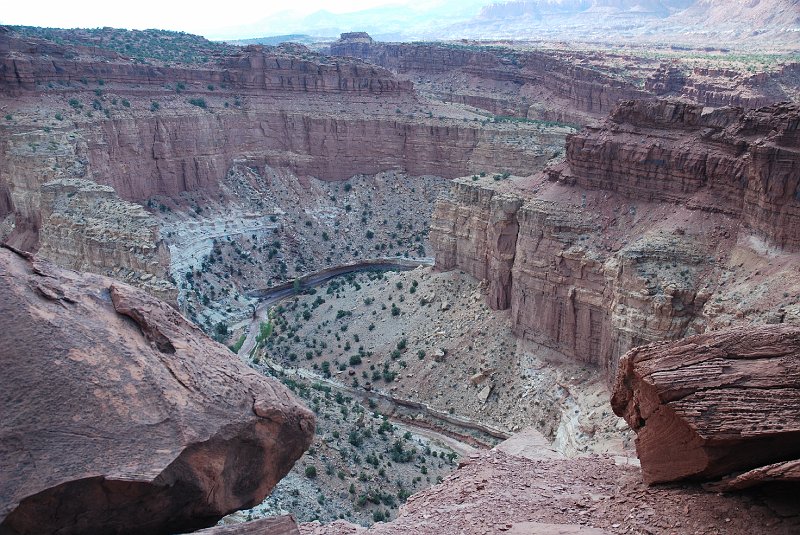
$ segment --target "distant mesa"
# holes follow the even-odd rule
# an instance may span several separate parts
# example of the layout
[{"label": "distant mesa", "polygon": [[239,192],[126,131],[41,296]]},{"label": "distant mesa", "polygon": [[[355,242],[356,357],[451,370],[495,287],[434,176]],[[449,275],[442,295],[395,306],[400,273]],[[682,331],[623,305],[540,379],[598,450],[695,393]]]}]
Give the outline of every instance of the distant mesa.
[{"label": "distant mesa", "polygon": [[374,42],[370,35],[366,32],[346,32],[340,34],[340,42],[361,43],[372,43]]}]

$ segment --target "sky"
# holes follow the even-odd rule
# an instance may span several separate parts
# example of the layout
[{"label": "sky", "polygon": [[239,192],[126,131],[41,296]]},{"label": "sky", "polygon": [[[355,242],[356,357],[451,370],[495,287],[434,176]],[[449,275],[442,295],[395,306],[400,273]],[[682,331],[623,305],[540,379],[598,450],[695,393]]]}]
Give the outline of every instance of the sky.
[{"label": "sky", "polygon": [[344,1],[316,0],[277,1],[273,0],[242,0],[214,3],[199,0],[193,2],[166,0],[136,0],[132,2],[111,2],[107,0],[41,0],[35,2],[28,0],[8,0],[0,11],[0,24],[69,28],[78,27],[89,28],[109,26],[118,28],[139,29],[157,28],[206,35],[213,34],[221,28],[236,26],[257,21],[282,12],[292,12],[301,17],[323,9],[335,13],[345,13],[384,5],[424,5],[432,0],[348,0]]}]

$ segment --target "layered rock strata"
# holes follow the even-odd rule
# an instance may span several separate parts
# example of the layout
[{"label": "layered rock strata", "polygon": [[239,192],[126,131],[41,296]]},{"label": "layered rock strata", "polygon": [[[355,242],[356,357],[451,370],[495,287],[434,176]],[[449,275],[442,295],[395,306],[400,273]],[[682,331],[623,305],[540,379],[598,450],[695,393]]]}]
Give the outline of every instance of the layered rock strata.
[{"label": "layered rock strata", "polygon": [[42,220],[39,236],[38,257],[48,259],[64,267],[106,275],[142,287],[152,294],[174,304],[177,298],[177,288],[169,280],[170,254],[160,237],[158,221],[140,205],[120,200],[111,186],[102,186],[90,181],[78,179],[62,179],[42,185]]},{"label": "layered rock strata", "polygon": [[[797,465],[800,453],[800,328],[796,326],[768,325],[709,332],[676,342],[648,345],[631,350],[621,360],[612,398],[612,406],[616,414],[623,417],[637,434],[636,445],[645,481],[655,483],[687,479],[712,479],[729,473],[761,469],[731,483],[732,488],[758,479],[797,480]],[[792,462],[770,467],[765,465]]]},{"label": "layered rock strata", "polygon": [[[510,114],[528,118],[582,123],[609,113],[618,100],[647,97],[650,93],[640,90],[631,82],[588,64],[582,65],[584,58],[579,61],[573,55],[550,51],[514,51],[510,49],[492,50],[484,47],[441,44],[380,43],[363,39],[352,39],[345,33],[340,40],[331,44],[331,55],[363,59],[396,72],[434,75],[459,73],[494,84],[511,84],[517,87],[513,99],[484,98],[480,96],[453,92],[440,95],[449,101],[460,102],[505,115]],[[546,109],[535,102],[550,102]],[[535,104],[526,103],[529,97]]]},{"label": "layered rock strata", "polygon": [[[481,46],[477,43],[441,44],[382,43],[374,41],[366,35],[343,34],[330,48],[332,55],[363,59],[401,74],[434,80],[442,76],[442,83],[434,93],[438,98],[480,108],[495,114],[580,124],[589,124],[611,112],[619,101],[660,96],[679,98],[706,106],[739,106],[745,108],[757,108],[785,101],[797,101],[797,75],[800,65],[789,63],[773,71],[753,73],[731,69],[693,68],[678,58],[671,63],[657,63],[647,58],[598,52],[583,52],[575,50],[520,50],[502,46]],[[457,82],[459,75],[472,80],[474,85],[483,85],[483,92]]]},{"label": "layered rock strata", "polygon": [[657,96],[678,97],[711,107],[733,106],[753,109],[767,106],[784,101],[796,100],[795,93],[786,89],[794,85],[790,81],[800,73],[800,63],[790,63],[774,71],[753,73],[741,72],[733,69],[711,68],[687,68],[678,64],[662,64],[645,82],[645,90],[650,91]]},{"label": "layered rock strata", "polygon": [[[402,169],[412,175],[434,175],[448,178],[495,168],[497,151],[504,153],[503,170],[522,173],[541,168],[563,140],[565,132],[530,132],[530,136],[519,136],[519,129],[503,125],[412,117],[397,111],[419,105],[411,84],[383,68],[352,59],[331,59],[297,47],[270,48],[254,47],[219,54],[202,64],[146,65],[100,47],[63,45],[41,39],[20,37],[14,31],[0,30],[0,92],[13,96],[0,129],[0,240],[23,250],[35,251],[43,245],[46,257],[55,258],[66,252],[63,265],[110,274],[96,235],[91,244],[74,244],[67,227],[86,223],[67,222],[62,211],[55,220],[49,196],[60,196],[54,189],[65,180],[88,180],[112,188],[123,201],[146,203],[154,197],[169,197],[181,204],[184,194],[196,192],[213,199],[226,195],[224,185],[233,166],[286,169],[302,181],[311,176],[336,182],[357,175]],[[165,274],[148,258],[164,259],[155,236],[148,245],[130,236],[125,224],[113,231],[135,250],[113,252],[126,281],[150,287],[141,277],[149,275],[162,282]],[[73,213],[83,194],[68,202]],[[43,227],[50,243],[39,244]],[[70,251],[86,251],[79,258]],[[162,288],[155,295],[168,297]]]},{"label": "layered rock strata", "polygon": [[247,368],[224,347],[211,341],[172,308],[141,291],[107,278],[64,270],[2,248],[0,252],[0,293],[3,297],[0,325],[0,353],[8,395],[2,398],[3,427],[0,437],[0,530],[4,533],[84,532],[161,533],[190,530],[211,525],[228,512],[259,503],[311,443],[315,418],[282,385]]},{"label": "layered rock strata", "polygon": [[1,31],[0,36],[0,91],[18,96],[21,91],[38,90],[37,85],[75,83],[85,79],[101,79],[108,84],[135,84],[140,92],[159,91],[164,84],[179,81],[200,86],[208,94],[213,94],[214,89],[207,86],[225,86],[239,93],[272,93],[277,92],[382,94],[409,93],[412,87],[409,82],[398,80],[387,70],[366,63],[330,61],[308,50],[303,51],[313,59],[304,59],[291,51],[287,52],[279,48],[267,48],[257,45],[246,47],[237,53],[216,58],[214,63],[207,66],[179,65],[175,66],[139,64],[113,51],[81,46],[62,46],[42,39],[16,37],[11,31]]},{"label": "layered rock strata", "polygon": [[[698,106],[659,101],[623,103],[604,127],[568,136],[567,161],[550,169],[537,185],[518,186],[483,180],[459,179],[454,183],[452,196],[437,203],[430,234],[440,270],[457,268],[489,282],[488,302],[494,309],[510,308],[514,333],[574,358],[602,366],[612,380],[618,358],[632,347],[654,341],[675,339],[703,331],[714,317],[720,297],[709,303],[711,295],[728,280],[724,260],[737,243],[767,243],[773,257],[785,257],[789,267],[800,242],[800,144],[797,139],[799,110],[791,106],[776,106],[748,112],[728,108],[705,114]],[[764,317],[761,321],[791,321],[782,307],[775,320]],[[774,302],[764,297],[760,306],[769,308]],[[741,301],[741,286],[732,291]],[[791,277],[794,270],[787,266],[785,273]],[[791,298],[788,285],[783,297]]]},{"label": "layered rock strata", "polygon": [[609,236],[617,235],[629,221],[600,216],[575,205],[540,199],[527,199],[524,192],[497,191],[499,186],[459,179],[454,182],[452,199],[438,201],[432,222],[431,242],[436,252],[436,267],[444,270],[457,268],[488,282],[487,302],[494,309],[511,309],[512,330],[517,336],[543,344],[575,359],[601,366],[613,377],[616,359],[627,350],[641,343],[684,336],[695,328],[694,323],[708,297],[703,275],[709,268],[709,244],[697,238],[647,227],[627,230],[630,240],[627,244],[616,244]]},{"label": "layered rock strata", "polygon": [[665,202],[682,202],[701,191],[714,199],[715,209],[738,216],[744,224],[778,247],[790,250],[800,250],[800,107],[793,105],[777,105],[745,112],[738,109],[725,108],[709,111],[700,106],[664,100],[622,102],[604,126],[570,136],[567,141],[567,161],[565,167],[552,173],[551,178],[584,188],[617,192],[633,200]]}]

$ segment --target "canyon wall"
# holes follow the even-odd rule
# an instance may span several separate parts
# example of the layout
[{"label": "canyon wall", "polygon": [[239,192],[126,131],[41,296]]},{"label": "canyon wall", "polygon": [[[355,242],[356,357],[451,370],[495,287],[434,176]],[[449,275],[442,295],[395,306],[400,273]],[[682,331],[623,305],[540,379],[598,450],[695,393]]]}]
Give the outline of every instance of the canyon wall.
[{"label": "canyon wall", "polygon": [[644,89],[658,96],[678,97],[711,107],[733,106],[754,109],[786,101],[797,101],[796,92],[792,90],[800,73],[800,63],[790,63],[772,71],[751,73],[728,68],[697,67],[689,69],[676,63],[664,63],[645,80]]},{"label": "canyon wall", "polygon": [[177,288],[169,280],[170,254],[160,235],[158,220],[140,205],[120,200],[113,188],[82,179],[61,179],[44,184],[41,189],[41,222],[38,253],[41,257],[58,259],[58,264],[76,270],[103,274],[147,289],[149,293],[171,303],[177,303]]},{"label": "canyon wall", "polygon": [[[189,191],[217,197],[232,165],[284,169],[305,180],[308,176],[334,181],[399,169],[413,175],[434,175],[448,178],[497,169],[526,175],[541,168],[563,141],[565,132],[528,132],[524,137],[514,125],[420,118],[398,110],[420,106],[412,85],[384,68],[353,59],[330,59],[298,46],[272,48],[256,46],[216,55],[207,63],[185,64],[154,61],[147,64],[98,47],[61,44],[36,38],[25,38],[0,27],[0,95],[8,97],[8,118],[0,122],[0,239],[23,250],[36,251],[67,266],[120,277],[164,296],[173,294],[163,266],[168,259],[151,220],[127,202],[142,203],[160,195],[181,202],[181,195]],[[114,239],[125,244],[126,251],[111,251]],[[105,219],[96,215],[100,206],[110,214]]]},{"label": "canyon wall", "polygon": [[495,151],[502,147],[504,153],[503,167],[513,172],[525,173],[543,166],[549,155],[536,153],[503,142],[514,135],[503,131],[456,125],[438,125],[359,116],[337,117],[280,111],[255,110],[248,112],[188,112],[184,115],[107,121],[87,127],[87,156],[94,175],[102,177],[99,181],[112,185],[124,199],[142,200],[154,195],[174,195],[181,192],[214,187],[227,172],[235,159],[247,159],[252,165],[284,167],[301,176],[313,176],[326,180],[344,180],[356,174],[374,174],[384,170],[401,168],[413,175],[433,174],[449,178],[496,167]]},{"label": "canyon wall", "polygon": [[744,224],[778,247],[790,250],[800,250],[800,109],[792,105],[776,105],[746,112],[728,108],[705,112],[701,106],[663,100],[623,102],[613,113],[609,122],[600,130],[589,129],[569,137],[567,143],[567,165],[551,173],[551,178],[583,188],[617,192],[633,200],[665,202],[680,202],[700,192],[710,196],[715,209],[738,216]]},{"label": "canyon wall", "polygon": [[[754,111],[722,110],[704,115],[700,106],[662,102],[624,102],[601,129],[587,129],[568,138],[566,161],[543,174],[538,185],[457,179],[450,198],[438,202],[430,231],[439,269],[460,269],[489,283],[488,304],[496,309],[510,308],[513,333],[576,359],[601,366],[612,380],[619,357],[633,347],[652,341],[676,339],[704,330],[713,319],[714,307],[709,301],[725,269],[723,261],[737,242],[757,237],[785,257],[789,272],[795,273],[793,252],[800,249],[798,211],[800,207],[800,144],[797,137],[800,109],[788,106],[775,106]],[[773,306],[767,299],[760,306]]]},{"label": "canyon wall", "polygon": [[411,83],[397,79],[385,69],[357,61],[333,61],[306,50],[307,60],[290,51],[258,46],[246,47],[237,54],[216,58],[214,62],[207,65],[150,65],[133,62],[113,51],[81,46],[64,46],[38,39],[16,37],[6,30],[0,33],[0,92],[19,96],[21,91],[31,91],[42,85],[80,83],[86,80],[103,80],[104,84],[135,84],[139,92],[158,91],[166,84],[183,83],[193,90],[211,94],[220,88],[247,94],[282,92],[373,94],[379,95],[409,93],[412,89]]},{"label": "canyon wall", "polygon": [[[362,59],[404,75],[442,81],[432,93],[444,101],[460,103],[486,110],[497,115],[511,115],[533,119],[589,124],[609,114],[619,101],[660,96],[676,97],[708,106],[735,106],[757,108],[785,101],[797,101],[797,80],[800,64],[791,63],[772,71],[751,73],[729,68],[693,67],[681,58],[669,63],[658,63],[654,59],[610,52],[552,49],[524,50],[473,43],[377,43],[365,34],[344,34],[330,48],[331,55]],[[459,75],[471,81],[463,86],[458,80]],[[479,84],[483,91],[474,91]]]},{"label": "canyon wall", "polygon": [[[632,83],[590,65],[582,65],[581,53],[564,54],[558,51],[515,51],[508,49],[449,44],[378,43],[344,37],[331,45],[331,55],[360,58],[397,72],[429,75],[462,73],[477,80],[492,83],[510,83],[518,86],[517,99],[495,99],[480,95],[468,95],[451,92],[440,95],[447,101],[460,102],[497,113],[517,115],[528,118],[582,123],[608,114],[618,100],[647,97],[652,94],[641,90]],[[528,98],[535,102],[548,102],[547,107],[526,102]]]}]

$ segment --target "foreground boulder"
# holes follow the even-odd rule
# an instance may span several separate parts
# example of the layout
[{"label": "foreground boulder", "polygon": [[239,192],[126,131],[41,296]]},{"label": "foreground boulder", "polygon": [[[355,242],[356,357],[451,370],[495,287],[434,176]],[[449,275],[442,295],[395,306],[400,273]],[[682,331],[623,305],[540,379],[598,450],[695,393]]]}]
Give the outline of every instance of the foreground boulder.
[{"label": "foreground boulder", "polygon": [[309,446],[314,430],[314,417],[282,385],[251,370],[220,345],[212,341],[169,306],[141,291],[101,276],[75,273],[0,248],[0,364],[3,376],[3,393],[0,397],[0,533],[163,533],[192,530],[210,525],[227,513],[259,503]]},{"label": "foreground boulder", "polygon": [[612,399],[613,412],[623,417],[637,433],[636,443],[645,481],[652,483],[689,479],[713,479],[735,472],[748,473],[738,486],[748,486],[759,480],[798,480],[797,464],[790,461],[800,459],[800,326],[765,325],[711,332],[674,342],[652,344],[631,350],[621,360]]}]

